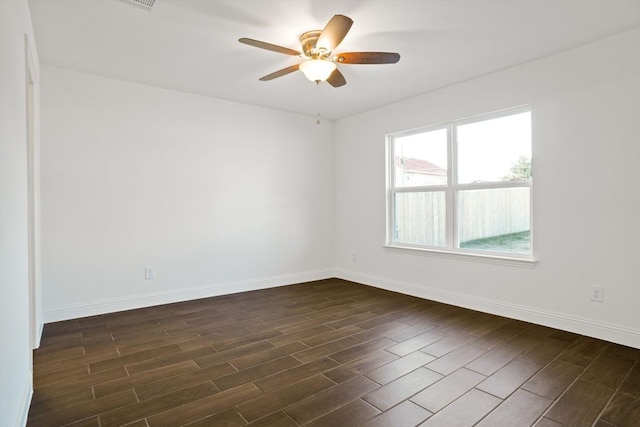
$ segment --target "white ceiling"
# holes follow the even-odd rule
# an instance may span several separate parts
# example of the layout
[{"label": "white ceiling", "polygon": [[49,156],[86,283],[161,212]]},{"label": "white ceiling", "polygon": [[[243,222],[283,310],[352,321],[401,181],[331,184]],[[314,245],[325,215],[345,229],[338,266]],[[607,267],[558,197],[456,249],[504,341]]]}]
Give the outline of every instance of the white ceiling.
[{"label": "white ceiling", "polygon": [[300,62],[300,58],[259,49],[238,43],[239,37],[248,37],[299,50],[298,35],[308,30],[321,29],[334,14],[344,14],[355,20],[351,30],[335,52],[370,51],[400,52],[400,63],[392,65],[339,65],[347,81],[346,87],[334,88],[323,82],[319,89],[320,109],[324,118],[337,119],[584,44],[600,38],[640,26],[640,0],[497,0],[193,0],[157,0],[151,12],[136,8],[118,0],[29,0],[41,63],[108,77],[314,116],[317,108],[317,87],[298,72],[267,82],[259,82],[258,78],[284,67]]}]

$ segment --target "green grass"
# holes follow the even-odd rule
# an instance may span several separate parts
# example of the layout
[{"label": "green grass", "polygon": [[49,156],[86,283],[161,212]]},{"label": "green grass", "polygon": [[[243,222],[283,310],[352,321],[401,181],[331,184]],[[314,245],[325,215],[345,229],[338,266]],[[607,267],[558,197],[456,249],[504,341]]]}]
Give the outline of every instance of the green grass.
[{"label": "green grass", "polygon": [[526,231],[522,232],[502,235],[486,238],[472,240],[460,243],[461,248],[496,252],[519,253],[530,253],[530,231]]}]

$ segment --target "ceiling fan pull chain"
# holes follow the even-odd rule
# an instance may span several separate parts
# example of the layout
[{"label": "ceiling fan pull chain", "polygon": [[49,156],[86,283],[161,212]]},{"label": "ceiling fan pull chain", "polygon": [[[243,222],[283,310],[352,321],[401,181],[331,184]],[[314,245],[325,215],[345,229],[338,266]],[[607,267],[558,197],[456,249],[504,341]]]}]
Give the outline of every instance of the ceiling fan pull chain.
[{"label": "ceiling fan pull chain", "polygon": [[319,98],[320,92],[320,81],[316,81],[317,86],[316,91],[316,101],[317,117],[316,124],[319,125],[320,125],[320,96]]}]

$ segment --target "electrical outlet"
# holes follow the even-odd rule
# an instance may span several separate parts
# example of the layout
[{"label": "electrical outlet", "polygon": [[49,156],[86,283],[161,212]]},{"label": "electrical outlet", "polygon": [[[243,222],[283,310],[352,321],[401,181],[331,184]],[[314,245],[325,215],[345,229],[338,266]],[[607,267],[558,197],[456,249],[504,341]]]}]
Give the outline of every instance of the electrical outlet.
[{"label": "electrical outlet", "polygon": [[153,267],[145,267],[145,280],[150,280],[155,279],[155,268]]},{"label": "electrical outlet", "polygon": [[356,253],[353,253],[352,256],[352,262],[357,262],[357,257]]},{"label": "electrical outlet", "polygon": [[603,287],[601,286],[591,286],[590,289],[590,300],[596,302],[603,302]]}]

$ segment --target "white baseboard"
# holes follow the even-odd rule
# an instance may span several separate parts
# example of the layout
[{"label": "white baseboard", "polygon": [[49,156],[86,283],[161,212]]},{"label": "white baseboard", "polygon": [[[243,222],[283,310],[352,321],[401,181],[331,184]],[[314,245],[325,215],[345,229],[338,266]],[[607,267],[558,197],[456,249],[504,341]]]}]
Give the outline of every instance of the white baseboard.
[{"label": "white baseboard", "polygon": [[48,309],[44,311],[44,322],[46,323],[170,303],[282,286],[334,277],[422,298],[538,324],[625,345],[640,349],[640,331],[625,327],[562,313],[549,311],[487,298],[480,297],[407,283],[388,278],[369,275],[349,270],[338,270],[321,270],[259,279],[217,284],[96,301]]},{"label": "white baseboard", "polygon": [[621,326],[556,312],[548,311],[487,298],[480,297],[407,283],[387,278],[369,275],[348,270],[334,270],[335,277],[387,290],[484,312],[555,328],[612,342],[640,349],[640,331]]},{"label": "white baseboard", "polygon": [[88,302],[84,303],[51,308],[43,311],[44,323],[47,323],[109,313],[171,303],[243,292],[263,289],[331,278],[333,277],[333,270],[318,270],[287,275],[233,282],[219,283],[210,285],[137,295]]}]

